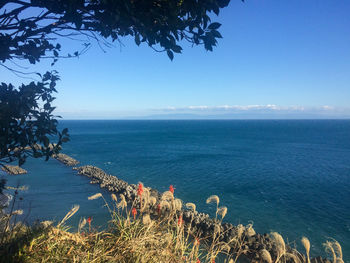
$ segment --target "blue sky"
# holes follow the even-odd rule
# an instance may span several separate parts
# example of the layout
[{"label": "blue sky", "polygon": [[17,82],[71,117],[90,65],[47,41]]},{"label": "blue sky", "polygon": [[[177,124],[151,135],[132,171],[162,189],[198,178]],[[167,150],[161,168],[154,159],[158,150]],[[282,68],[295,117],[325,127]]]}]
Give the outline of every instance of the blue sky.
[{"label": "blue sky", "polygon": [[[57,112],[67,119],[116,118],[168,114],[188,114],[211,115],[229,114],[233,117],[242,113],[260,117],[265,114],[280,114],[300,117],[314,115],[329,117],[350,117],[350,0],[314,0],[304,1],[300,0],[288,1],[248,0],[244,3],[238,0],[231,0],[230,5],[220,13],[219,17],[213,17],[213,21],[222,23],[220,30],[223,36],[214,52],[206,52],[202,46],[192,48],[188,43],[181,43],[185,50],[171,62],[165,54],[155,52],[145,45],[137,47],[132,39],[122,39],[123,46],[107,49],[105,53],[96,45],[78,59],[62,59],[53,67],[60,72],[61,79],[56,100]],[[0,77],[18,84],[21,80],[0,67]],[[32,69],[42,72],[49,68],[50,61],[44,61]],[[62,46],[76,49],[80,44],[72,41],[62,40]]]}]

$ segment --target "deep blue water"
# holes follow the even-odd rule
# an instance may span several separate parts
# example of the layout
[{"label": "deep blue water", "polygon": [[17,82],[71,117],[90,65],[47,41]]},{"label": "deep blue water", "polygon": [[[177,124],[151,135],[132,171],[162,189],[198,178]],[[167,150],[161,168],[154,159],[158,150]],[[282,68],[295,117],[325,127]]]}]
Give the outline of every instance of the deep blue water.
[{"label": "deep blue water", "polygon": [[[171,183],[176,188],[175,194],[186,202],[195,202],[198,210],[214,214],[214,208],[205,204],[206,197],[216,193],[220,198],[222,204],[228,207],[227,222],[247,224],[252,221],[257,232],[278,231],[291,242],[296,241],[297,247],[301,247],[300,238],[305,235],[311,240],[311,254],[319,254],[323,252],[322,243],[329,237],[337,239],[343,245],[344,259],[350,261],[350,120],[277,120],[191,121],[170,121],[61,121],[61,127],[68,127],[72,140],[64,146],[64,152],[79,160],[83,164],[92,164],[131,183],[142,181],[145,185],[166,191]],[[82,216],[93,216],[94,223],[107,223],[108,215],[101,200],[88,201],[87,196],[102,191],[95,185],[90,185],[87,178],[75,175],[75,172],[54,160],[47,162],[40,160],[29,160],[23,167],[29,171],[28,175],[16,176],[7,176],[9,186],[18,183],[29,185],[30,189],[23,194],[24,200],[19,203],[27,211],[31,206],[29,220],[39,218],[60,220],[74,203],[80,204],[81,208],[75,217],[68,222],[75,225]]]}]

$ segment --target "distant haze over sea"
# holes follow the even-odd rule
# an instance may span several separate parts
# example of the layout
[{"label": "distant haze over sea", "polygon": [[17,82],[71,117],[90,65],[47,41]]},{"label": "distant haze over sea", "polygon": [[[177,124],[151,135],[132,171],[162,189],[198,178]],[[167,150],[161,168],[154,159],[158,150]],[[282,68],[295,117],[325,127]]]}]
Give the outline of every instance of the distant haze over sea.
[{"label": "distant haze over sea", "polygon": [[343,107],[333,107],[329,106],[313,107],[292,106],[284,107],[271,104],[266,105],[253,105],[241,106],[237,105],[233,106],[226,105],[222,106],[198,106],[176,107],[169,107],[156,109],[140,110],[118,110],[102,111],[78,110],[70,112],[66,111],[59,111],[56,113],[60,115],[65,119],[135,119],[153,119],[157,120],[164,119],[246,119],[350,119],[350,109]]}]

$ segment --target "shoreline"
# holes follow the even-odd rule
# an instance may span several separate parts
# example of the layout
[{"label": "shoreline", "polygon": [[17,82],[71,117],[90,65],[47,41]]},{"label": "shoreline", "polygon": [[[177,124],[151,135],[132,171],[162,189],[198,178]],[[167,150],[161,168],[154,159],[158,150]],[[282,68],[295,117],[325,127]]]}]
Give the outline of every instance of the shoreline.
[{"label": "shoreline", "polygon": [[[257,252],[263,249],[265,249],[269,251],[274,258],[278,252],[272,241],[270,234],[264,233],[265,234],[255,233],[251,226],[244,227],[241,225],[236,226],[230,223],[224,222],[219,222],[219,220],[211,218],[208,214],[190,211],[192,210],[182,209],[182,214],[185,224],[192,224],[192,228],[196,229],[200,233],[202,237],[212,236],[214,232],[214,226],[220,223],[221,232],[220,239],[225,242],[235,235],[239,227],[243,227],[245,235],[245,244],[247,252],[244,256],[253,262],[257,262],[261,261],[261,255]],[[90,184],[98,184],[101,188],[105,189],[111,193],[124,196],[129,205],[135,201],[137,197],[137,185],[128,183],[125,181],[115,176],[108,174],[100,168],[90,165],[86,165],[77,167],[78,161],[65,154],[60,154],[60,157],[56,156],[55,159],[70,167],[77,172],[77,175],[82,175],[88,177],[90,180]],[[329,259],[318,256],[310,258],[311,263],[330,263]],[[161,197],[161,193],[155,189],[149,187],[145,187],[150,191],[151,196],[155,197],[158,203]],[[153,216],[157,215],[155,205],[148,208],[152,212]],[[286,248],[287,252],[291,252],[293,249],[287,245]],[[300,254],[298,259],[302,262],[306,261]]]}]

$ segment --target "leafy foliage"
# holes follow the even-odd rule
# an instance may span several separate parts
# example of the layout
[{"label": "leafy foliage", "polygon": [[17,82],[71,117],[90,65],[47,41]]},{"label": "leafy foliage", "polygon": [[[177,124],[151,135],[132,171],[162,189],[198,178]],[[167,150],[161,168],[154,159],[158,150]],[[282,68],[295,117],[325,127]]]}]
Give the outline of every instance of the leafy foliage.
[{"label": "leafy foliage", "polygon": [[[42,57],[53,57],[55,62],[60,55],[61,45],[56,43],[57,37],[71,37],[75,35],[86,35],[88,40],[109,39],[113,41],[117,40],[121,37],[130,36],[134,38],[136,44],[140,45],[143,41],[153,48],[158,46],[162,51],[166,51],[170,59],[173,59],[173,53],[181,53],[182,47],[178,44],[182,40],[186,40],[195,45],[204,44],[205,49],[212,51],[217,42],[217,38],[222,38],[221,34],[217,30],[222,25],[216,22],[211,23],[210,13],[219,14],[220,10],[229,4],[229,0],[180,0],[176,1],[162,0],[73,0],[40,0],[22,1],[15,0],[11,1],[0,1],[0,9],[5,9],[0,16],[0,61],[4,62],[8,59],[16,58],[28,60],[32,64],[39,62]],[[74,56],[78,56],[80,52],[75,52]],[[28,13],[37,15],[29,15],[23,16]],[[84,47],[88,48],[89,43]]]},{"label": "leafy foliage", "polygon": [[[32,156],[36,158],[45,156],[47,160],[51,155],[59,150],[60,145],[64,142],[68,141],[68,131],[66,128],[60,133],[57,128],[58,121],[52,113],[55,108],[51,105],[54,99],[51,93],[56,92],[55,85],[58,77],[55,71],[45,73],[40,82],[32,82],[27,85],[22,84],[17,90],[12,84],[1,83],[0,90],[0,162],[8,163],[18,159],[19,165],[23,164],[28,156]],[[57,137],[58,140],[56,145],[50,144],[50,136]]]}]

